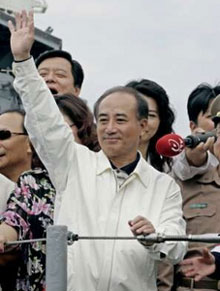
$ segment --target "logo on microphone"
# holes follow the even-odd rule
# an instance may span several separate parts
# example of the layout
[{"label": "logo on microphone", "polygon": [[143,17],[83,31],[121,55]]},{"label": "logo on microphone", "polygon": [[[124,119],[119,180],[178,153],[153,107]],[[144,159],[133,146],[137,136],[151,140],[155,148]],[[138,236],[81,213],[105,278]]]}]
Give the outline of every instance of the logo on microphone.
[{"label": "logo on microphone", "polygon": [[168,138],[168,143],[170,147],[170,148],[173,152],[177,154],[182,152],[185,146],[184,142],[181,138],[177,138],[179,139],[177,140],[170,138],[169,140]]}]

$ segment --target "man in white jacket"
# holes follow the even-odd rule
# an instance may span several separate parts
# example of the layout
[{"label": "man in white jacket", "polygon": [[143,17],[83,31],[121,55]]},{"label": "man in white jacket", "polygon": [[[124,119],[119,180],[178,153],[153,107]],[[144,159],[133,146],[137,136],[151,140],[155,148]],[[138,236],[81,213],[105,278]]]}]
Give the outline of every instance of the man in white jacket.
[{"label": "man in white jacket", "polygon": [[[56,219],[58,224],[66,224],[70,230],[80,235],[120,236],[139,235],[146,235],[157,232],[166,234],[181,235],[185,233],[185,224],[182,218],[181,197],[179,188],[172,178],[153,169],[141,156],[137,151],[140,137],[147,128],[147,103],[137,92],[129,88],[119,87],[111,89],[103,94],[98,100],[95,107],[95,114],[97,121],[97,130],[99,142],[102,149],[99,153],[92,152],[87,148],[74,142],[71,131],[63,119],[49,90],[37,71],[30,52],[34,39],[34,30],[33,15],[24,12],[16,14],[16,25],[8,24],[11,32],[11,46],[14,59],[15,87],[21,98],[26,111],[26,127],[33,144],[48,171],[57,192],[56,203]],[[143,246],[139,241],[119,240],[107,241],[103,240],[97,241],[90,240],[78,242],[68,248],[68,290],[89,291],[97,290],[132,291],[156,290],[156,260],[167,259],[175,264],[182,259],[186,246],[184,242],[170,242]]]}]

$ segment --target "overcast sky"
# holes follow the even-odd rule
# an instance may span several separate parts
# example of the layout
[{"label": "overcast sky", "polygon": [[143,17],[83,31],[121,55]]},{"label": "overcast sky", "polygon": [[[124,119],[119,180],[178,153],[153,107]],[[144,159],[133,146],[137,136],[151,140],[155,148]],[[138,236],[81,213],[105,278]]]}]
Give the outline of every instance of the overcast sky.
[{"label": "overcast sky", "polygon": [[156,81],[165,88],[170,98],[171,103],[176,112],[175,131],[183,135],[189,134],[186,110],[186,102],[189,94],[200,82],[208,82],[215,86],[220,80],[219,68],[220,36],[220,0],[82,0],[78,1],[72,0],[65,0],[59,1],[47,0],[48,8],[45,14],[39,14],[35,16],[36,27],[44,30],[50,25],[54,30],[53,34],[63,40],[63,49],[69,51],[83,66],[85,73],[85,79],[81,96],[87,100],[91,108],[96,99],[107,89],[116,85],[122,85],[133,79],[147,78]]}]

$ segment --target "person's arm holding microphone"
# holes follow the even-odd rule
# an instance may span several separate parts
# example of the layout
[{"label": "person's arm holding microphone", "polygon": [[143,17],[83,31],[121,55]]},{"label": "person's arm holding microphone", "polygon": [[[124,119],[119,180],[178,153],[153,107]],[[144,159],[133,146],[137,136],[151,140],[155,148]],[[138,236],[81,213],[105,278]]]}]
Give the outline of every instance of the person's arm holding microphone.
[{"label": "person's arm holding microphone", "polygon": [[[190,147],[186,146],[185,151],[185,155],[188,162],[190,166],[199,167],[200,167],[206,164],[208,159],[208,151],[212,151],[213,145],[215,141],[215,137],[214,136],[210,136],[206,141],[202,141],[198,143],[195,147]],[[195,138],[198,135],[205,134],[204,130],[200,128],[199,128],[192,134],[195,134]]]},{"label": "person's arm holding microphone", "polygon": [[[218,85],[214,87],[207,83],[202,83],[193,90],[190,94],[187,101],[187,112],[189,120],[189,127],[192,135],[199,135],[204,132],[209,132],[213,131],[214,127],[214,123],[212,120],[211,107],[213,102],[218,94],[220,94],[220,86]],[[199,143],[196,147],[192,148],[187,147],[180,155],[174,158],[173,172],[180,180],[184,181],[193,178],[194,176],[203,174],[210,170],[218,165],[218,161],[217,160],[212,153],[210,149],[212,148],[214,141],[212,137],[204,142]]]}]

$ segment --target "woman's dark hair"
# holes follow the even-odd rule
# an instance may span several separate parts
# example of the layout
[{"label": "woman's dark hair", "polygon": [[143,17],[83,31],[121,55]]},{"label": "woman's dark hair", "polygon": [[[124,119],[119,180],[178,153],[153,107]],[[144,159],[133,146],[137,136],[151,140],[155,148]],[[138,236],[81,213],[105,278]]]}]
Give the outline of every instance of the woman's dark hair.
[{"label": "woman's dark hair", "polygon": [[78,136],[81,141],[82,144],[86,146],[91,150],[95,151],[99,151],[100,150],[100,146],[99,146],[96,132],[96,128],[91,111],[83,100],[70,94],[66,94],[68,95],[55,95],[54,97],[57,104],[60,110],[69,117],[71,121],[75,124],[78,130]]},{"label": "woman's dark hair", "polygon": [[159,85],[155,82],[147,79],[143,79],[139,81],[132,81],[127,84],[126,87],[130,87],[135,89],[142,94],[155,100],[156,104],[157,104],[160,122],[159,127],[156,133],[149,142],[148,150],[145,157],[146,159],[149,157],[151,165],[158,170],[162,172],[165,170],[165,165],[167,165],[169,169],[171,169],[172,163],[172,159],[167,157],[163,157],[156,152],[155,146],[158,139],[167,134],[174,132],[173,127],[172,128],[175,118],[174,113],[170,106],[169,102],[169,98],[165,90]]},{"label": "woman's dark hair", "polygon": [[[33,146],[30,141],[30,146],[32,151],[32,155],[31,168],[33,169],[38,168],[45,169],[45,167],[38,156]],[[25,113],[24,109],[20,108],[12,108],[5,110],[0,113],[1,115],[7,113],[16,113],[20,114],[24,119],[26,113]],[[28,135],[28,134],[24,125],[24,121],[22,125],[23,129],[23,132]]]}]

